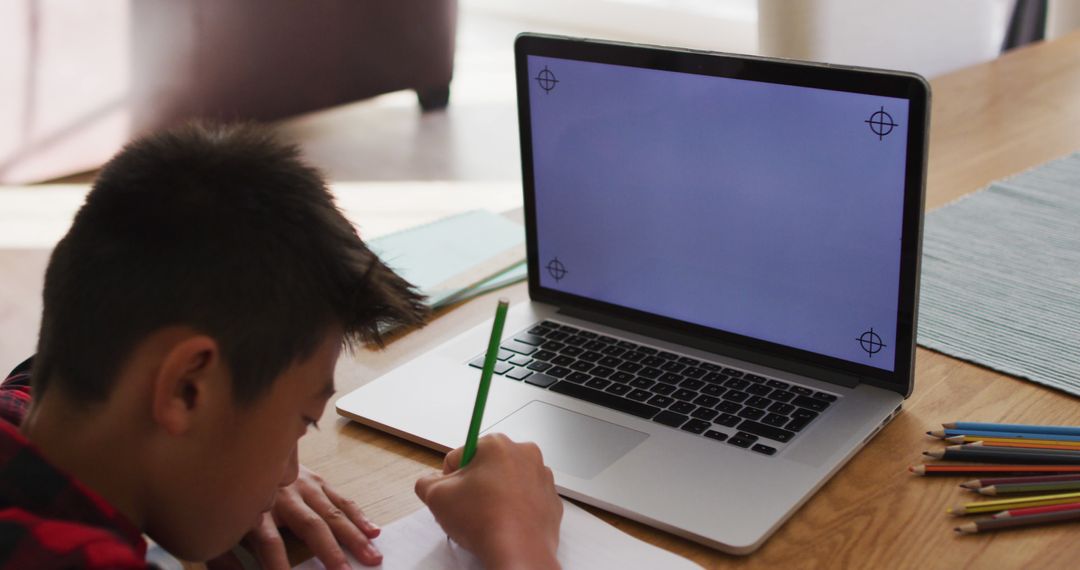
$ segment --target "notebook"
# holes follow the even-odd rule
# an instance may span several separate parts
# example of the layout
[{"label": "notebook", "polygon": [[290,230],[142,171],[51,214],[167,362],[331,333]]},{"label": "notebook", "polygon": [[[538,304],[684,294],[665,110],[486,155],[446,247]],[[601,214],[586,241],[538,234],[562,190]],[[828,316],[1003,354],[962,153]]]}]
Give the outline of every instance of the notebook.
[{"label": "notebook", "polygon": [[[524,33],[515,45],[522,158],[529,298],[509,311],[482,429],[538,443],[562,494],[736,555],[752,552],[899,411],[912,386],[929,96],[927,83],[917,75]],[[446,450],[463,445],[479,374],[474,361],[485,349],[491,323],[482,323],[336,401],[338,414],[435,449]]]}]

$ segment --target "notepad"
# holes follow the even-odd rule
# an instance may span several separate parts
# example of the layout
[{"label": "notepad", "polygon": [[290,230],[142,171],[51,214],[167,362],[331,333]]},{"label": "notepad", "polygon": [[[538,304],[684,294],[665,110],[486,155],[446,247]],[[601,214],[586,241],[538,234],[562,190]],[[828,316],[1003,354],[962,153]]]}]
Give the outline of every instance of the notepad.
[{"label": "notepad", "polygon": [[370,240],[369,246],[386,264],[428,296],[428,304],[435,309],[524,279],[527,273],[525,262],[524,227],[502,216],[485,210],[473,210],[430,223]]},{"label": "notepad", "polygon": [[[652,570],[700,570],[701,567],[688,560],[627,535],[572,503],[564,501],[564,513],[561,528],[558,558],[564,570],[585,569]],[[480,570],[484,567],[470,552],[449,541],[429,510],[424,508],[385,527],[374,542],[384,556],[383,564],[377,568],[387,570]],[[294,568],[298,570],[322,570],[326,568],[314,557]],[[350,556],[350,563],[355,568],[369,568],[363,566]]]},{"label": "notepad", "polygon": [[1080,243],[1080,153],[1059,159],[991,185],[927,215],[924,238],[918,343],[940,352],[1080,396]]}]

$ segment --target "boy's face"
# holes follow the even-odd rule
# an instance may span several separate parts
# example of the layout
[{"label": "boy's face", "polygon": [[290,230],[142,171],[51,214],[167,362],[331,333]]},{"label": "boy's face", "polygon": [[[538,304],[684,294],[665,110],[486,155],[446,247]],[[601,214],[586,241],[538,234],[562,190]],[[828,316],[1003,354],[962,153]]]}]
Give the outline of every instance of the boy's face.
[{"label": "boy's face", "polygon": [[[313,355],[306,361],[293,364],[276,379],[268,392],[250,405],[242,408],[231,405],[231,393],[223,406],[221,397],[214,398],[210,418],[197,437],[200,449],[193,445],[191,453],[202,457],[189,457],[183,483],[174,488],[185,488],[187,497],[178,497],[172,517],[177,525],[171,528],[185,544],[188,556],[195,559],[204,559],[215,556],[230,548],[255,525],[260,515],[271,508],[278,488],[289,484],[297,478],[297,441],[321,415],[334,389],[333,373],[342,345],[342,331],[334,330],[326,335]],[[232,382],[218,382],[228,386]]]}]

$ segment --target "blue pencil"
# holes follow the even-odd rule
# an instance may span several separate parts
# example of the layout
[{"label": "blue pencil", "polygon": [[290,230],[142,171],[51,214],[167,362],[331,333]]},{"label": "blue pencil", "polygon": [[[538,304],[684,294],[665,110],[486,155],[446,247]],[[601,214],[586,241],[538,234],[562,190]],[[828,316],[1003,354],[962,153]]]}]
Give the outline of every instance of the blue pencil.
[{"label": "blue pencil", "polygon": [[1059,426],[1012,424],[984,423],[978,422],[952,422],[942,424],[945,429],[992,431],[993,432],[1005,432],[1080,436],[1080,427],[1072,426]]},{"label": "blue pencil", "polygon": [[969,436],[1001,438],[1032,439],[1064,441],[1073,441],[1080,442],[1080,436],[1049,434],[1041,434],[1026,432],[986,431],[978,430],[956,429],[947,429],[943,430],[935,430],[926,432],[928,435],[939,438],[944,438],[956,436]]}]

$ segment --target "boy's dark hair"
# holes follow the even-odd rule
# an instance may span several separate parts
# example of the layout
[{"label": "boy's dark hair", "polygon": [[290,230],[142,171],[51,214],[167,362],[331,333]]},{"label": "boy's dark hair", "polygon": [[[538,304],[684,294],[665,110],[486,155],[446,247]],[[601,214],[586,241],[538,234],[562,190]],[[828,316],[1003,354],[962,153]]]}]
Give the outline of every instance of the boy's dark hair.
[{"label": "boy's dark hair", "polygon": [[45,277],[42,326],[31,379],[37,397],[54,385],[79,402],[103,401],[111,391],[113,381],[136,344],[154,331],[170,325],[188,325],[216,339],[232,374],[234,399],[241,405],[255,401],[287,367],[310,356],[331,326],[342,325],[349,342],[367,341],[381,345],[380,326],[421,324],[427,312],[421,294],[373,255],[335,205],[318,172],[301,161],[298,150],[254,126],[191,125],[143,138],[128,145],[104,167],[68,232],[52,254]]}]

